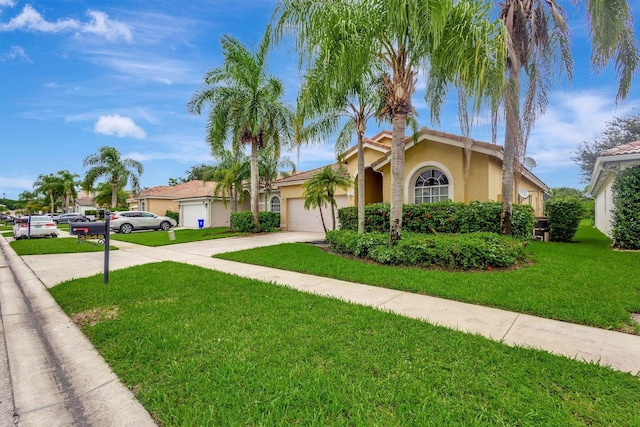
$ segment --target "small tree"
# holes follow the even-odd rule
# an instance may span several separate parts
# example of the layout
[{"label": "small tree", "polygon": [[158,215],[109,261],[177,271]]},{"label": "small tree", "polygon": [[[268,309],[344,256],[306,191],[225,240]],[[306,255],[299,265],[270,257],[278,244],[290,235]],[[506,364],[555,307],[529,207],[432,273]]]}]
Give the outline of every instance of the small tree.
[{"label": "small tree", "polygon": [[583,141],[574,152],[575,156],[572,158],[581,169],[582,181],[586,183],[590,181],[596,160],[600,155],[601,152],[633,141],[640,140],[640,112],[621,117],[617,117],[606,123],[606,129],[597,137],[589,141]]},{"label": "small tree", "polygon": [[640,166],[636,166],[625,170],[619,173],[615,180],[612,188],[613,192],[613,202],[614,204],[612,222],[612,231],[613,245],[617,247],[628,249],[640,249]]},{"label": "small tree", "polygon": [[[335,217],[336,202],[335,199],[335,192],[337,188],[341,188],[346,191],[352,184],[351,180],[346,170],[342,165],[335,169],[333,166],[328,166],[315,173],[303,184],[305,201],[305,208],[318,206],[320,208],[327,203],[331,206],[332,218],[332,229],[336,230]],[[320,211],[322,218],[322,211]]]},{"label": "small tree", "polygon": [[549,219],[550,229],[550,240],[560,242],[571,242],[578,228],[583,212],[581,200],[577,197],[561,197],[548,200],[545,204],[545,209]]}]

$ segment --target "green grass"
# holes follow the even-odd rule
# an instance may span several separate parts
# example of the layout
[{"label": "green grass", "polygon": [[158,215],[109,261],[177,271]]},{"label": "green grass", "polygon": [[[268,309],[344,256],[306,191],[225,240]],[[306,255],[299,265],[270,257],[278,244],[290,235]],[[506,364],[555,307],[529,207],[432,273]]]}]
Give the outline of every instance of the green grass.
[{"label": "green grass", "polygon": [[129,234],[111,234],[111,239],[114,240],[124,241],[152,247],[191,242],[215,239],[230,237],[247,235],[247,233],[233,232],[227,227],[220,227],[216,228],[188,229],[174,230],[175,240],[169,240],[168,232],[159,231],[137,232]]},{"label": "green grass", "polygon": [[1,232],[2,236],[8,237],[12,237],[13,236],[13,232],[11,231],[3,231]]},{"label": "green grass", "polygon": [[495,307],[556,319],[610,329],[640,331],[630,316],[630,312],[640,312],[640,282],[638,278],[640,252],[622,252],[609,250],[609,240],[597,230],[585,224],[580,226],[574,243],[533,242],[528,248],[535,264],[512,270],[463,273],[376,265],[327,253],[315,246],[306,244],[286,244],[217,255],[219,258],[267,266],[378,286],[441,297],[454,300]]},{"label": "green grass", "polygon": [[183,264],[162,262],[112,272],[109,285],[104,286],[101,275],[63,283],[49,290],[69,315],[84,322],[82,329],[119,376],[162,426],[205,425],[292,425],[355,426],[530,425],[535,426],[640,425],[640,378],[530,349],[516,348],[381,311]]},{"label": "green grass", "polygon": [[[96,241],[92,241],[94,244],[84,242],[79,244],[77,238],[40,238],[36,239],[23,239],[10,242],[11,247],[15,250],[17,254],[21,256],[26,255],[61,254],[87,252],[100,252],[104,251],[104,246],[98,245]],[[117,248],[110,244],[110,250],[117,250]]]}]

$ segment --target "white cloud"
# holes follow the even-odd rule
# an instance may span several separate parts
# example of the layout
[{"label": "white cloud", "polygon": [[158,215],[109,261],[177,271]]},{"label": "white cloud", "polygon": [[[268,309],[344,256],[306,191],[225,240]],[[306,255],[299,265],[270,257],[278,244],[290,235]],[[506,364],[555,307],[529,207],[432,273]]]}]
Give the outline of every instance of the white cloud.
[{"label": "white cloud", "polygon": [[10,50],[2,55],[2,59],[3,61],[7,60],[22,59],[27,62],[31,63],[33,62],[27,55],[22,47],[18,46],[12,46]]},{"label": "white cloud", "polygon": [[88,11],[87,14],[92,17],[92,21],[81,26],[81,31],[84,32],[103,36],[108,40],[112,41],[121,38],[129,42],[132,40],[132,34],[130,28],[124,24],[116,21],[110,20],[106,13],[98,11]]},{"label": "white cloud", "polygon": [[597,91],[581,91],[554,95],[545,115],[538,120],[533,130],[528,146],[527,153],[536,159],[540,165],[559,172],[563,168],[576,165],[573,159],[575,150],[582,142],[594,139],[605,129],[607,123],[616,117],[625,116],[640,105],[640,100],[629,100],[625,105],[616,107],[611,96]]},{"label": "white cloud", "polygon": [[13,7],[15,4],[16,3],[12,0],[0,0],[0,7]]},{"label": "white cloud", "polygon": [[140,127],[130,118],[121,116],[116,114],[116,115],[101,116],[94,126],[94,132],[107,135],[114,135],[118,137],[131,137],[139,139],[144,139],[147,135],[145,131]]},{"label": "white cloud", "polygon": [[132,41],[132,34],[130,28],[126,25],[110,19],[106,13],[98,11],[88,11],[87,13],[91,19],[86,24],[70,18],[60,19],[54,22],[47,21],[43,16],[30,5],[26,5],[20,14],[11,19],[7,24],[0,24],[0,31],[14,31],[18,30],[51,33],[56,33],[72,31],[79,33],[93,34],[101,36],[109,40],[116,40],[121,38],[127,41]]}]

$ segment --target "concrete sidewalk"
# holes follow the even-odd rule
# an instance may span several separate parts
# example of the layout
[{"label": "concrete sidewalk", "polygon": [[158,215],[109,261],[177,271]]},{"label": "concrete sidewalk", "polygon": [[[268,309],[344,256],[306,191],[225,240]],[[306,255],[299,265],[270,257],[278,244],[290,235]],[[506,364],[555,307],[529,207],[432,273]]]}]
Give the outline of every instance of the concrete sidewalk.
[{"label": "concrete sidewalk", "polygon": [[[1,268],[0,304],[9,357],[13,387],[18,389],[15,408],[22,425],[40,425],[29,421],[49,418],[49,413],[75,402],[82,402],[78,416],[95,415],[91,408],[95,400],[108,394],[112,388],[123,388],[117,392],[115,408],[102,401],[96,403],[109,425],[144,425],[153,422],[125,388],[120,384],[91,345],[58,307],[45,289],[66,280],[103,273],[103,252],[58,255],[16,256],[4,238],[0,238],[1,246],[19,280],[14,285],[4,286],[8,269]],[[481,335],[508,344],[540,349],[582,361],[595,362],[625,372],[640,373],[640,336],[626,334],[562,322],[496,309],[393,290],[286,271],[211,258],[212,254],[290,242],[306,242],[324,239],[324,235],[318,233],[282,233],[196,242],[153,248],[117,241],[111,243],[120,250],[110,252],[110,270],[166,260],[186,263],[254,279],[270,282],[306,292],[339,298],[349,302],[366,305],[458,330]],[[57,392],[54,399],[36,404],[23,401],[21,394],[33,396],[33,391],[20,391],[23,372],[14,371],[14,365],[26,349],[20,344],[26,332],[20,332],[25,320],[34,317],[44,326],[35,327],[34,340],[46,340],[50,348],[43,351],[57,356],[49,364],[62,366],[63,374],[76,372],[83,375],[68,377],[70,391]],[[114,422],[112,418],[130,411],[141,419]],[[31,360],[23,362],[32,369],[42,361]],[[83,349],[84,356],[77,355],[78,342]],[[29,302],[27,306],[13,305],[15,301]],[[89,378],[84,376],[95,370],[98,374]],[[46,373],[54,379],[60,372]],[[24,291],[8,290],[21,286]],[[85,425],[105,425],[91,422]],[[69,352],[57,354],[65,349]]]},{"label": "concrete sidewalk", "polygon": [[0,385],[0,426],[155,426],[154,422],[148,413],[111,370],[89,341],[60,308],[31,269],[17,256],[4,238],[0,237],[0,307],[4,335],[0,348],[0,371],[3,381]]},{"label": "concrete sidewalk", "polygon": [[[309,242],[325,239],[322,233],[285,232],[245,237],[239,237],[171,245],[153,248],[117,241],[112,241],[120,250],[110,252],[112,269],[123,268],[148,262],[168,260],[186,263],[259,280],[266,281],[304,291],[338,298],[351,302],[375,307],[465,332],[477,334],[508,344],[540,349],[579,360],[599,363],[625,372],[640,373],[640,336],[611,331],[563,322],[497,309],[410,293],[264,267],[249,265],[211,258],[215,254],[291,242]],[[47,286],[53,286],[61,281],[100,273],[103,269],[103,253],[25,256],[24,260]]]}]

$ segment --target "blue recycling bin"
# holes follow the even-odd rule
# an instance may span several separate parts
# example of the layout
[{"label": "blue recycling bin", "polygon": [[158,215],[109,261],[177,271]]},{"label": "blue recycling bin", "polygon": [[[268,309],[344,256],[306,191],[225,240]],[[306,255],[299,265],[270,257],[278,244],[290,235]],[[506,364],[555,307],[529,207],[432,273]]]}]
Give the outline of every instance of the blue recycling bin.
[{"label": "blue recycling bin", "polygon": [[206,220],[202,219],[198,219],[198,228],[200,229],[204,228],[204,221]]}]

